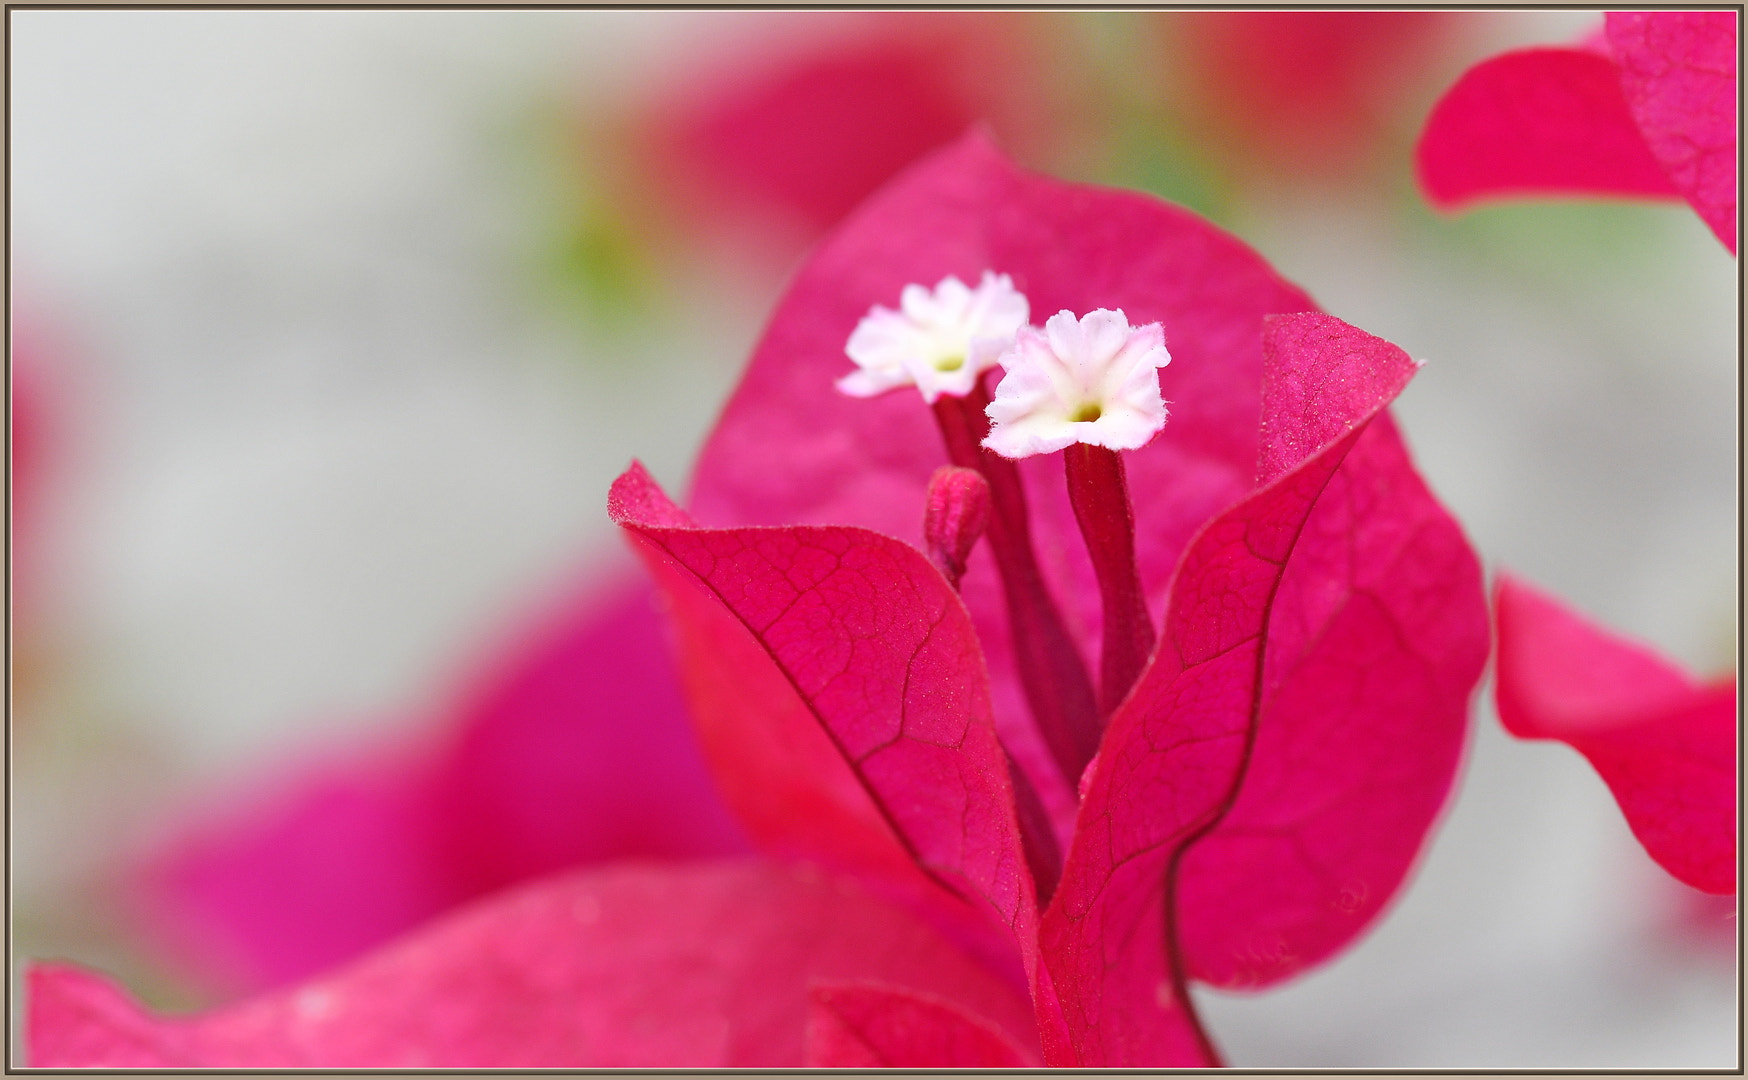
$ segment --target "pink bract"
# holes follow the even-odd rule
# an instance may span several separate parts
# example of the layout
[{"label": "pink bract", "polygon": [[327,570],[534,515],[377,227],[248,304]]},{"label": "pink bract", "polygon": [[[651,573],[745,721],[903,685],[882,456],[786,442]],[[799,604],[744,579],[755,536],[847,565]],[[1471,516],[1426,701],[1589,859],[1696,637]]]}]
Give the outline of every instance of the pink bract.
[{"label": "pink bract", "polygon": [[1521,738],[1561,740],[1584,754],[1615,796],[1635,836],[1655,861],[1679,880],[1710,893],[1735,893],[1737,878],[1737,690],[1734,676],[1701,683],[1647,648],[1604,631],[1518,579],[1500,575],[1495,593],[1498,645],[1496,693],[1500,717],[1508,731]]},{"label": "pink bract", "polygon": [[1735,12],[1609,12],[1604,37],[1592,48],[1534,48],[1504,54],[1470,69],[1434,107],[1417,148],[1417,169],[1423,189],[1437,206],[1454,209],[1484,199],[1530,195],[1582,195],[1685,198],[1731,252],[1736,250],[1737,162],[1737,29]]}]

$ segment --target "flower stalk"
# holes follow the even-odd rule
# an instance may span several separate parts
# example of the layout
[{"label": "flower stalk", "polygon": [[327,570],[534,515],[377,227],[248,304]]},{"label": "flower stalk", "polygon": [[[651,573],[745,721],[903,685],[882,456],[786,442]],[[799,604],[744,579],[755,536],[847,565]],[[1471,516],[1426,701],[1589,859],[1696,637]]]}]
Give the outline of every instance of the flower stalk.
[{"label": "flower stalk", "polygon": [[1109,717],[1130,691],[1150,657],[1157,636],[1147,611],[1135,553],[1134,517],[1121,456],[1117,451],[1079,442],[1064,449],[1064,461],[1070,502],[1091,559],[1100,590],[1103,620],[1098,703],[1102,719]]}]

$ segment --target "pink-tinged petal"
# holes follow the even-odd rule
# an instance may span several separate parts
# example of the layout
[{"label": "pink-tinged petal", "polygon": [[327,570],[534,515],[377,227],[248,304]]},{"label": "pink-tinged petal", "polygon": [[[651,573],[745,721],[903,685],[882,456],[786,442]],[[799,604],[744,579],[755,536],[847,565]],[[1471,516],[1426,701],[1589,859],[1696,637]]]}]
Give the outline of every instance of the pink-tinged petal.
[{"label": "pink-tinged petal", "polygon": [[470,686],[442,724],[442,740],[351,757],[328,756],[277,779],[252,781],[249,798],[212,799],[190,818],[202,823],[163,848],[130,889],[139,917],[172,957],[228,994],[294,982],[345,961],[462,901],[520,880],[579,864],[625,857],[690,857],[747,852],[750,844],[718,795],[693,736],[661,621],[647,585],[579,596],[523,630]]},{"label": "pink-tinged petal", "polygon": [[[1257,403],[1262,367],[1259,328],[1264,314],[1314,309],[1311,299],[1276,275],[1254,251],[1194,215],[1145,195],[1062,182],[1017,170],[975,133],[915,165],[862,206],[808,261],[778,308],[697,468],[691,506],[707,525],[845,524],[862,526],[918,544],[927,479],[947,458],[929,410],[912,394],[853,400],[832,385],[849,367],[843,344],[873,304],[893,305],[907,283],[935,283],[950,273],[970,282],[987,270],[1011,274],[1036,313],[1121,308],[1134,323],[1161,322],[1174,360],[1159,376],[1173,418],[1165,435],[1126,459],[1136,503],[1137,552],[1151,603],[1159,610],[1167,580],[1187,540],[1204,521],[1251,489],[1258,457]],[[1013,663],[999,581],[986,552],[976,551],[961,586],[990,666],[998,729],[1065,826],[1072,815],[1072,794],[1048,785],[1055,769],[1028,722]],[[1056,461],[1023,462],[1041,563],[1089,657],[1097,655],[1098,593]]]},{"label": "pink-tinged petal", "polygon": [[1607,37],[1629,109],[1648,147],[1674,186],[1733,254],[1736,250],[1738,162],[1737,13],[1732,11],[1609,12],[1606,18]]},{"label": "pink-tinged petal", "polygon": [[1573,195],[1666,198],[1680,194],[1653,154],[1629,109],[1618,69],[1611,59],[1585,49],[1535,48],[1505,53],[1470,68],[1433,108],[1416,149],[1416,166],[1421,188],[1438,208],[1456,209],[1485,199],[1543,195]]},{"label": "pink-tinged petal", "polygon": [[1041,940],[1080,1064],[1096,1066],[1197,1066],[1211,1064],[1211,1054],[1177,1003],[1187,984],[1176,944],[1181,920],[1174,900],[1187,852],[1222,821],[1243,789],[1267,684],[1270,617],[1293,549],[1320,495],[1367,425],[1404,387],[1417,366],[1402,350],[1327,316],[1308,314],[1270,319],[1263,336],[1269,376],[1264,382],[1262,472],[1268,484],[1210,522],[1194,540],[1172,583],[1160,645],[1132,695],[1113,717],[1089,777],[1061,885],[1043,918]]},{"label": "pink-tinged petal", "polygon": [[1341,949],[1372,922],[1406,877],[1452,788],[1467,728],[1469,697],[1487,658],[1489,630],[1479,565],[1459,527],[1427,491],[1387,415],[1373,421],[1324,490],[1297,543],[1271,610],[1262,707],[1241,790],[1229,811],[1182,859],[1177,890],[1179,941],[1191,977],[1228,988],[1257,987],[1289,977]]},{"label": "pink-tinged petal", "polygon": [[286,991],[193,1017],[153,1017],[102,978],[68,966],[38,966],[27,971],[26,1036],[29,1065],[40,1068],[383,1068],[794,1067],[803,1064],[811,985],[868,981],[959,1005],[1022,1046],[1028,1044],[1029,1006],[1021,997],[909,915],[847,880],[807,867],[755,862],[615,866],[541,881],[467,908],[333,975]]},{"label": "pink-tinged petal", "polygon": [[867,984],[820,984],[811,990],[806,1063],[810,1068],[1035,1068],[1041,1063],[1035,1055],[1028,1055],[995,1025],[972,1014],[950,1000],[884,986]]},{"label": "pink-tinged petal", "polygon": [[[696,709],[707,743],[755,743],[778,737],[811,747],[823,742],[838,756],[835,764],[816,758],[788,771],[762,772],[756,779],[786,816],[769,821],[777,844],[902,882],[918,868],[1004,928],[1032,987],[1049,1056],[1061,1042],[1054,992],[1036,960],[1036,883],[1020,827],[1008,757],[994,729],[984,668],[975,631],[954,590],[918,550],[865,529],[840,527],[705,529],[688,526],[643,469],[635,465],[613,484],[609,512],[627,531],[669,600],[682,638],[682,663],[701,669],[700,691],[737,705]],[[933,906],[938,916],[962,921],[943,893]],[[822,790],[822,779],[848,775],[855,786]],[[789,695],[787,704],[771,701],[779,680]],[[1033,858],[1053,838],[1033,838]],[[760,747],[758,761],[775,760],[771,750]],[[808,718],[816,723],[811,737],[799,725]]]},{"label": "pink-tinged petal", "polygon": [[1647,648],[1606,632],[1519,580],[1501,574],[1494,593],[1498,640],[1496,691],[1499,714],[1507,730],[1520,738],[1560,740],[1586,756],[1615,796],[1632,831],[1653,859],[1679,880],[1710,893],[1736,892],[1738,701],[1734,676],[1701,684]]}]

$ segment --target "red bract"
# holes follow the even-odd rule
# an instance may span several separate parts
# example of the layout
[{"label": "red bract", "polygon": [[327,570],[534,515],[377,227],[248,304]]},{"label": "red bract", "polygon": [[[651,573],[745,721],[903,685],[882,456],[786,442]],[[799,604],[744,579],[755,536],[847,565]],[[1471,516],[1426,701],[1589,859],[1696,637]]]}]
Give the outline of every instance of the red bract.
[{"label": "red bract", "polygon": [[1508,731],[1524,739],[1559,739],[1589,759],[1616,798],[1635,836],[1654,860],[1681,881],[1710,893],[1736,892],[1736,772],[1737,690],[1734,676],[1700,683],[1646,648],[1607,633],[1520,581],[1501,575],[1495,593],[1498,651],[1496,692],[1500,717]]},{"label": "red bract", "polygon": [[1537,48],[1503,54],[1470,69],[1434,108],[1416,152],[1422,188],[1437,206],[1454,208],[1487,198],[1532,195],[1587,195],[1685,198],[1731,252],[1736,250],[1737,164],[1737,14],[1718,12],[1610,12],[1598,50],[1587,48]]},{"label": "red bract", "polygon": [[294,982],[345,961],[462,902],[533,876],[585,863],[625,857],[681,858],[745,852],[747,843],[719,800],[689,733],[678,683],[647,588],[620,588],[610,595],[582,595],[526,629],[439,722],[440,745],[391,748],[362,760],[313,763],[246,800],[233,800],[158,856],[131,890],[140,919],[160,946],[206,981],[233,994]]},{"label": "red bract", "polygon": [[[680,866],[641,871],[653,898],[625,905],[576,884],[540,886],[451,920],[323,984],[334,1027],[310,1039],[295,995],[190,1022],[151,1020],[67,972],[41,975],[33,1026],[34,1064],[152,1060],[348,1064],[383,1062],[617,1064],[1198,1066],[1218,1060],[1190,1007],[1187,981],[1257,987],[1291,976],[1353,941],[1401,884],[1451,786],[1488,632],[1477,564],[1459,530],[1425,489],[1384,410],[1415,369],[1402,351],[1322,313],[1242,244],[1186,212],[1140,195],[1061,183],[1018,171],[974,136],[917,165],[853,216],[798,274],[699,465],[690,514],[675,506],[637,466],[615,482],[609,508],[638,548],[668,603],[692,717],[725,799],[767,851],[805,858],[883,898],[878,919],[847,899],[840,924],[807,913],[818,888],[789,870],[751,868],[772,915],[705,914],[730,900]],[[905,392],[852,400],[834,390],[856,320],[908,284],[988,270],[1011,274],[1037,312],[1114,307],[1164,326],[1174,360],[1161,376],[1173,419],[1161,437],[1125,458],[1145,606],[1165,615],[1158,645],[1084,776],[1063,776],[1031,720],[987,543],[973,548],[957,591],[920,547],[931,478],[949,457],[926,404]],[[1042,571],[1079,652],[1097,655],[1100,596],[1057,465],[1040,457],[1020,464]],[[587,964],[552,920],[516,913],[573,887],[592,897]],[[591,1042],[599,1020],[647,1022],[649,1041]],[[653,1056],[663,1025],[676,1026],[665,1057]],[[868,957],[924,957],[895,971]],[[442,980],[428,991],[412,976],[429,968]],[[190,1029],[223,1043],[177,1042]]]}]

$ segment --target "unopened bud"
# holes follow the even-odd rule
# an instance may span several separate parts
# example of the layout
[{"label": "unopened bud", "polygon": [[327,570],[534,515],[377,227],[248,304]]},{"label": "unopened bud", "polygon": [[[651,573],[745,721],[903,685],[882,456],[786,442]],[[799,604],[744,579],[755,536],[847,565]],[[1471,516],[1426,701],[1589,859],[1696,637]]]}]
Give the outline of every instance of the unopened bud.
[{"label": "unopened bud", "polygon": [[932,476],[927,487],[923,529],[929,556],[955,589],[964,573],[971,550],[988,527],[990,516],[990,490],[986,479],[976,470],[954,466],[942,466]]}]

